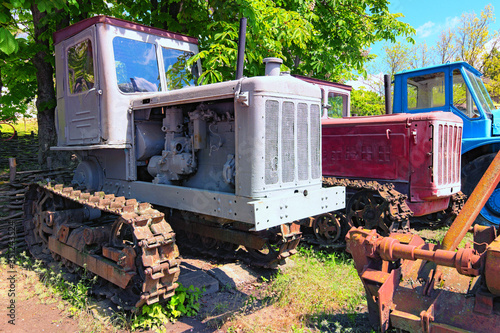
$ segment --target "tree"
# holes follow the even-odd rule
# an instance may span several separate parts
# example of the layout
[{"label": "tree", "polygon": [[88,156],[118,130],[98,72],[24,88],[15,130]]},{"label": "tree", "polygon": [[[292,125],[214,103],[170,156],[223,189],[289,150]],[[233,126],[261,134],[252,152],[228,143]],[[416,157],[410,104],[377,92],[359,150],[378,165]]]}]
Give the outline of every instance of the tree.
[{"label": "tree", "polygon": [[429,51],[428,45],[424,42],[415,45],[409,49],[409,54],[408,59],[409,63],[409,67],[413,69],[425,67],[432,65],[434,62],[432,54],[432,47]]},{"label": "tree", "polygon": [[[14,119],[17,114],[26,114],[28,110],[28,106],[31,105],[35,98],[37,86],[36,78],[34,74],[36,70],[31,60],[35,52],[31,44],[27,40],[21,39],[17,42],[19,51],[11,54],[0,53],[0,107],[1,109],[0,120]],[[1,87],[6,87],[5,91],[1,92]]]},{"label": "tree", "polygon": [[215,0],[201,1],[197,0],[167,1],[145,0],[141,1],[123,0],[119,2],[125,18],[199,37],[201,54],[205,73],[204,79],[205,83],[233,79],[237,45],[238,19],[243,16],[248,18],[245,76],[263,75],[262,59],[269,56],[281,57],[284,61],[284,69],[288,68],[294,73],[330,80],[340,81],[350,76],[353,69],[364,72],[364,64],[375,56],[369,54],[368,49],[374,42],[382,40],[394,40],[398,36],[408,37],[414,30],[407,24],[397,21],[401,14],[389,14],[387,0],[371,0],[367,1],[347,0],[342,2],[331,0],[318,1],[308,0],[282,0],[278,1],[262,0],[237,0],[225,1]]},{"label": "tree", "polygon": [[461,18],[460,23],[457,29],[455,40],[457,47],[457,54],[460,60],[468,62],[471,65],[481,71],[483,67],[482,61],[482,55],[486,50],[486,45],[495,35],[490,34],[490,23],[494,22],[493,6],[487,5],[481,13],[479,17],[474,13],[464,13]]},{"label": "tree", "polygon": [[500,102],[500,51],[496,47],[496,43],[492,48],[491,52],[485,55],[483,68],[485,76],[485,84],[488,90],[491,95],[492,99],[498,103]]},{"label": "tree", "polygon": [[435,50],[437,58],[438,63],[442,64],[453,61],[457,52],[457,48],[454,42],[455,35],[449,27],[448,30],[444,30],[442,31],[436,44]]},{"label": "tree", "polygon": [[353,69],[366,75],[365,65],[376,56],[369,53],[369,48],[373,43],[384,40],[395,42],[397,36],[405,37],[409,41],[413,41],[410,37],[415,31],[409,25],[398,21],[402,14],[391,14],[388,9],[388,2],[383,0],[370,0],[366,1],[348,0],[340,2],[335,0],[321,1],[300,1],[296,0],[289,3],[303,3],[302,8],[297,10],[301,13],[311,11],[313,15],[311,20],[315,30],[313,37],[307,44],[307,48],[300,49],[294,53],[301,61],[297,69],[302,74],[329,80],[340,80],[344,78],[350,78]]},{"label": "tree", "polygon": [[351,114],[359,116],[380,115],[385,113],[385,102],[384,97],[372,91],[366,90],[363,86],[359,89],[353,89],[351,92]]},{"label": "tree", "polygon": [[386,44],[383,49],[385,53],[384,57],[384,61],[390,75],[392,79],[395,73],[410,68],[410,50],[409,46],[398,41],[392,44]]}]

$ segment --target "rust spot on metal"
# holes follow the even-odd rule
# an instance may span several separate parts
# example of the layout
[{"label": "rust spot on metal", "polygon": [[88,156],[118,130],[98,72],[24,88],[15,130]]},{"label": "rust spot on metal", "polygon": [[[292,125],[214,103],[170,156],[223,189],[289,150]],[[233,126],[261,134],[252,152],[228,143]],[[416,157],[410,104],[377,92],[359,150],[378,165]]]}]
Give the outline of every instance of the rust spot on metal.
[{"label": "rust spot on metal", "polygon": [[61,242],[65,243],[67,241],[69,234],[69,227],[65,226],[61,226],[59,229],[57,236],[57,239]]}]

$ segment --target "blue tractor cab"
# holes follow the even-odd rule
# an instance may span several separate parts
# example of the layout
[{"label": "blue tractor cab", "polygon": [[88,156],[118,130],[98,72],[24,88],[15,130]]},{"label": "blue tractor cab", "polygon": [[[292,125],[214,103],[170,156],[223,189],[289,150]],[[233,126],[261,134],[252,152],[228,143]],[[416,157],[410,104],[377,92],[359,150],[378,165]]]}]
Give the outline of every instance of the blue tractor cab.
[{"label": "blue tractor cab", "polygon": [[[454,62],[445,64],[396,73],[394,79],[394,90],[393,113],[418,113],[436,111],[445,111],[452,112],[463,120],[462,154],[462,190],[465,194],[470,195],[496,154],[500,149],[500,110],[496,110],[481,78],[482,74],[466,62]],[[498,226],[500,222],[500,185],[493,193],[485,206],[476,220],[478,223]]]}]

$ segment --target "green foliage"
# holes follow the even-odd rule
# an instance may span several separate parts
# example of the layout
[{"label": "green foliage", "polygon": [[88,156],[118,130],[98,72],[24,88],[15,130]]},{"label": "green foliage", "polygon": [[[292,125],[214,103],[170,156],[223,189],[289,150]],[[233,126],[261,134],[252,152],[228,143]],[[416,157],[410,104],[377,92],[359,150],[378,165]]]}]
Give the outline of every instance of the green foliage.
[{"label": "green foliage", "polygon": [[97,280],[97,275],[92,278],[87,277],[87,271],[82,272],[84,277],[75,283],[66,281],[60,271],[56,272],[50,268],[45,267],[43,262],[39,260],[35,260],[34,263],[23,251],[16,260],[16,264],[26,269],[36,272],[40,276],[40,281],[54,293],[56,293],[60,295],[62,299],[67,301],[72,305],[69,309],[70,313],[74,315],[78,311],[86,308],[88,304],[89,291],[91,287]]},{"label": "green foliage", "polygon": [[33,107],[37,86],[36,78],[34,74],[36,70],[33,64],[30,60],[34,55],[36,49],[27,40],[19,39],[18,45],[19,52],[9,55],[0,53],[0,68],[3,85],[8,88],[0,96],[0,104],[2,107],[0,116],[0,120],[15,118],[17,114],[27,114],[30,106]]},{"label": "green foliage", "polygon": [[142,313],[134,318],[131,325],[131,329],[134,330],[141,328],[146,329],[148,328],[161,330],[162,332],[163,324],[169,321],[164,309],[159,303],[155,303],[151,305],[144,305],[142,308]]},{"label": "green foliage", "polygon": [[0,52],[9,55],[18,52],[19,48],[18,44],[21,38],[16,38],[16,35],[21,32],[21,25],[25,25],[23,14],[30,9],[34,2],[40,11],[41,12],[52,13],[56,10],[67,8],[66,4],[66,0],[37,0],[36,2],[33,0],[9,0],[7,1],[3,1],[0,5]]},{"label": "green foliage", "polygon": [[197,288],[195,289],[192,285],[187,288],[183,287],[179,282],[179,286],[176,290],[175,295],[171,298],[167,304],[167,311],[172,314],[172,318],[177,318],[184,315],[189,316],[194,316],[198,311],[200,306],[199,303],[199,297],[204,292]]},{"label": "green foliage", "polygon": [[394,41],[397,36],[409,37],[415,31],[407,24],[397,20],[403,15],[388,13],[388,0],[370,0],[366,1],[350,0],[340,1],[286,0],[275,1],[267,0],[232,0],[228,1],[214,0],[205,1],[197,0],[184,0],[181,7],[177,0],[163,1],[159,4],[147,1],[123,0],[116,5],[116,13],[125,13],[124,18],[194,36],[199,38],[201,52],[198,58],[203,60],[204,73],[200,80],[204,83],[218,82],[234,78],[237,49],[239,18],[245,16],[248,20],[244,75],[249,76],[262,75],[264,71],[263,58],[272,56],[282,58],[284,62],[283,69],[291,69],[293,73],[311,76],[332,81],[350,77],[353,69],[364,73],[364,64],[374,57],[368,50],[373,43],[382,40]]},{"label": "green foliage", "polygon": [[384,97],[372,91],[366,90],[362,87],[359,89],[353,89],[351,92],[351,114],[359,116],[380,115],[385,113],[385,101]]},{"label": "green foliage", "polygon": [[0,28],[0,51],[4,52],[5,54],[9,55],[17,51],[18,47],[17,43],[14,37],[8,29],[1,27]]},{"label": "green foliage", "polygon": [[198,288],[195,289],[192,285],[187,288],[183,287],[181,283],[175,290],[175,295],[170,298],[165,304],[156,303],[151,305],[145,305],[142,307],[141,314],[135,316],[131,324],[131,330],[150,328],[161,332],[165,330],[163,324],[169,321],[173,321],[182,316],[192,316],[196,315],[200,307],[199,298],[203,292]]},{"label": "green foliage", "polygon": [[485,85],[487,89],[491,95],[492,99],[498,103],[500,100],[500,52],[497,48],[493,48],[490,54],[487,54],[484,59],[484,73],[487,78],[485,81]]}]

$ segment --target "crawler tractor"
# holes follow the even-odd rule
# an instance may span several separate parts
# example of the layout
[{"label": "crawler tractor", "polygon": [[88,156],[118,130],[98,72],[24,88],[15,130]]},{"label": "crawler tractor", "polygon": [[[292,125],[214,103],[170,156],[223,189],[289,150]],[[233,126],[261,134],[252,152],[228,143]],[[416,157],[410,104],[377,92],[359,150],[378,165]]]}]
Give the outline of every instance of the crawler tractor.
[{"label": "crawler tractor", "polygon": [[95,16],[54,33],[56,68],[57,103],[56,122],[58,144],[50,149],[73,152],[80,160],[71,187],[52,183],[31,185],[25,201],[25,227],[28,246],[33,256],[60,260],[70,269],[80,266],[108,281],[107,293],[125,308],[154,303],[172,296],[179,273],[178,243],[191,240],[190,247],[225,256],[236,256],[254,265],[268,267],[293,254],[301,236],[299,225],[293,221],[345,208],[345,188],[341,186],[322,187],[321,157],[321,93],[318,87],[287,75],[280,75],[275,59],[267,59],[266,76],[246,78],[202,86],[194,85],[200,73],[200,63],[189,60],[198,52],[197,39],[105,16]]},{"label": "crawler tractor", "polygon": [[304,233],[306,240],[323,246],[336,247],[343,246],[343,237],[350,226],[362,226],[369,229],[377,229],[382,235],[387,235],[392,231],[410,229],[409,220],[427,223],[448,223],[458,214],[466,198],[460,191],[460,158],[463,123],[460,118],[450,113],[439,112],[358,117],[350,117],[349,106],[350,86],[314,79],[295,76],[321,87],[324,106],[322,114],[322,172],[325,184],[346,186],[348,199],[345,214],[338,212],[324,214],[303,221],[313,232],[315,237],[306,237],[313,233]]}]

